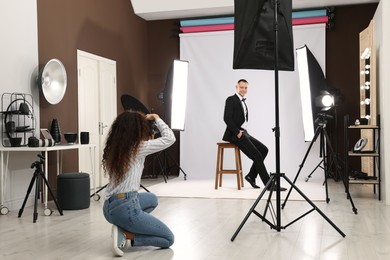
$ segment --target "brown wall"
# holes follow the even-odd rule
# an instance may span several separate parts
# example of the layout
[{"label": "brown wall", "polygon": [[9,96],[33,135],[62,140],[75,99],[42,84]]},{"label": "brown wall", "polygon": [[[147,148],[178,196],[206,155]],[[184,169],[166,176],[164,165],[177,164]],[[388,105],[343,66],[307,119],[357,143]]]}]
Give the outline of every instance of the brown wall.
[{"label": "brown wall", "polygon": [[[163,113],[162,105],[157,99],[157,95],[164,87],[165,77],[172,59],[179,57],[178,22],[173,21],[153,22],[147,22],[135,15],[130,0],[117,0],[113,1],[97,0],[66,0],[37,0],[38,16],[38,30],[39,62],[42,67],[49,59],[56,58],[60,59],[66,68],[68,80],[67,89],[64,98],[59,104],[51,105],[41,95],[40,100],[40,123],[42,128],[49,128],[53,118],[57,118],[62,132],[78,130],[77,85],[77,49],[88,52],[117,61],[117,76],[118,112],[122,111],[120,100],[121,95],[128,94],[137,98],[151,110],[152,108],[158,113]],[[78,167],[78,160],[77,151],[64,153],[63,172],[76,171]],[[50,155],[50,172],[55,172],[54,167],[55,160],[54,155]],[[172,149],[178,154],[177,143]]]},{"label": "brown wall", "polygon": [[[344,115],[349,115],[352,122],[359,117],[360,109],[360,85],[359,81],[360,77],[359,61],[360,63],[359,44],[359,33],[367,27],[374,16],[377,4],[367,4],[363,5],[341,6],[335,8],[335,30],[327,30],[326,39],[326,77],[328,85],[333,88],[339,89],[343,96],[342,100],[337,107],[337,115],[334,120],[331,120],[327,128],[333,142],[333,149],[337,150],[339,155],[343,158],[344,156],[343,152],[344,134],[343,130],[344,122]],[[358,140],[358,132],[351,133],[350,140]],[[360,163],[357,161],[352,161],[354,168],[360,168]]]}]

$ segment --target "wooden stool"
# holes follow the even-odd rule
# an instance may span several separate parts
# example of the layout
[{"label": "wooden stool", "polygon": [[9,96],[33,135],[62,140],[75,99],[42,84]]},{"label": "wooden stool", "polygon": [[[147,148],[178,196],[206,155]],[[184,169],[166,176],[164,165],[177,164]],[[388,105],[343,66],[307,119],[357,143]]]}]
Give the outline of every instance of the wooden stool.
[{"label": "wooden stool", "polygon": [[[225,142],[219,142],[217,143],[218,147],[218,151],[217,160],[216,170],[215,189],[218,189],[218,181],[219,183],[219,187],[223,186],[222,185],[222,175],[225,174],[236,174],[237,176],[237,186],[239,191],[242,187],[244,187],[242,170],[242,166],[240,152],[239,148],[234,144]],[[233,148],[234,150],[235,158],[235,162],[236,168],[234,169],[225,169],[223,168],[224,156],[224,149],[228,149],[226,148]]]}]

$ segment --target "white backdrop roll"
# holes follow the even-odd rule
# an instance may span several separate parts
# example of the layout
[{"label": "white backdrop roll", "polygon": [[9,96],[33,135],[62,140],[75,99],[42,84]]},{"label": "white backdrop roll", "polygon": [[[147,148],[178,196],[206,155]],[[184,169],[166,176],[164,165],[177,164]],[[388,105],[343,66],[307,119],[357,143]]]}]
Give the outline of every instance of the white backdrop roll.
[{"label": "white backdrop roll", "polygon": [[[275,126],[275,90],[274,71],[258,70],[232,70],[233,61],[234,31],[224,31],[220,32],[180,34],[180,59],[189,61],[188,96],[185,126],[185,130],[180,133],[180,166],[187,174],[189,178],[195,179],[214,178],[216,166],[217,148],[216,143],[221,141],[225,128],[223,117],[224,107],[226,98],[235,93],[235,84],[241,78],[248,79],[249,85],[246,103],[249,109],[249,120],[248,131],[269,148],[269,153],[265,161],[268,171],[274,173],[276,169],[275,152],[275,135],[272,130]],[[293,181],[310,143],[304,141],[301,105],[297,65],[294,72],[279,71],[280,145],[281,156],[280,161],[281,171]],[[325,64],[325,25],[307,25],[293,27],[295,49],[306,44],[317,59],[324,72]],[[312,148],[301,172],[300,178],[305,178],[318,164],[322,160],[319,156],[319,140],[317,140]],[[252,163],[247,157],[242,155],[244,175],[248,172]],[[227,153],[225,163],[226,167],[233,167],[233,153]],[[319,168],[313,175],[313,179],[323,180],[323,170]]]}]

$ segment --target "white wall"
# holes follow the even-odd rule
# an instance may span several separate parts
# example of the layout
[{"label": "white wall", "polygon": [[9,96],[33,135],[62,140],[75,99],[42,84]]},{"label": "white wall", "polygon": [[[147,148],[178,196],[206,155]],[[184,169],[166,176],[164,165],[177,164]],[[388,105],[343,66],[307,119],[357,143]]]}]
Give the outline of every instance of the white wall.
[{"label": "white wall", "polygon": [[379,69],[378,74],[379,98],[379,109],[381,117],[381,170],[382,182],[383,198],[386,204],[390,206],[390,178],[385,174],[390,172],[390,148],[389,144],[390,134],[390,102],[389,104],[390,96],[390,92],[389,88],[390,76],[389,72],[390,70],[390,1],[381,0],[374,17],[375,37],[375,43],[377,50],[378,63],[377,65]]},{"label": "white wall", "polygon": [[[32,94],[34,101],[34,109],[36,121],[36,129],[39,129],[39,91],[35,83],[38,67],[37,10],[37,5],[35,0],[0,0],[0,31],[1,35],[0,48],[0,94],[17,92],[21,93]],[[11,210],[20,209],[29,184],[32,177],[31,163],[37,159],[36,154],[30,153],[10,153],[8,173],[6,180],[4,201],[4,205]]]},{"label": "white wall", "polygon": [[[235,94],[235,85],[240,78],[248,79],[249,87],[246,102],[249,108],[249,122],[248,129],[250,133],[264,143],[269,149],[269,154],[266,159],[267,170],[274,173],[276,169],[275,150],[275,134],[272,130],[275,125],[275,90],[274,71],[258,70],[232,70],[233,57],[234,31],[225,31],[226,32],[182,34],[180,46],[181,50],[181,59],[189,60],[189,79],[185,131],[181,132],[180,141],[180,165],[190,178],[215,178],[215,173],[217,150],[217,142],[221,141],[226,126],[223,120],[223,114],[226,97]],[[281,158],[280,162],[281,172],[293,180],[309,146],[310,142],[305,143],[302,119],[298,73],[297,66],[294,72],[280,71],[279,76],[280,140]],[[325,25],[320,25],[294,26],[294,44],[296,48],[307,45],[317,59],[324,71],[325,65]],[[319,140],[316,141],[306,161],[300,176],[302,180],[310,173],[321,160],[319,156]],[[245,175],[249,172],[251,161],[243,155],[243,168]],[[324,181],[323,170],[319,169],[313,175],[313,179]],[[226,164],[234,160],[227,159]]]}]

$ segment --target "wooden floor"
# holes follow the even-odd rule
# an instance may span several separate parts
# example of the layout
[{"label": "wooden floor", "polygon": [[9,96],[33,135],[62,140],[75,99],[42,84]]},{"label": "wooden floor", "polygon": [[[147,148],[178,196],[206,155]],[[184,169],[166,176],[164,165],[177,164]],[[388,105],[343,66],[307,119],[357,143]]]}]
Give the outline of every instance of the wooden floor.
[{"label": "wooden floor", "polygon": [[[153,248],[131,248],[125,252],[123,259],[145,259],[149,260],[184,259],[195,260],[224,259],[284,259],[333,259],[353,260],[364,259],[390,259],[390,207],[386,206],[372,194],[372,187],[354,185],[351,189],[351,194],[358,210],[358,215],[353,214],[350,201],[346,199],[342,183],[331,180],[329,184],[330,203],[317,202],[318,209],[325,214],[325,218],[315,210],[293,224],[288,225],[292,220],[313,207],[304,201],[287,201],[285,208],[281,211],[282,227],[288,226],[278,232],[252,213],[232,243],[231,238],[255,201],[253,200],[169,198],[160,198],[160,204],[153,214],[165,222],[174,232],[176,239],[175,243],[170,249],[160,250]],[[26,208],[21,218],[17,217],[17,211],[12,211],[5,215],[0,216],[0,259],[113,259],[110,247],[110,226],[102,215],[102,199],[98,201],[91,200],[91,208],[74,211],[64,211],[63,217],[56,211],[50,216],[44,216],[42,207],[40,208],[37,223],[32,222],[33,207]],[[347,235],[343,238],[336,229],[330,225],[326,217]],[[261,200],[256,209],[263,214],[265,202]],[[267,216],[271,216],[268,210]]]}]

